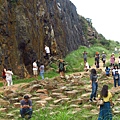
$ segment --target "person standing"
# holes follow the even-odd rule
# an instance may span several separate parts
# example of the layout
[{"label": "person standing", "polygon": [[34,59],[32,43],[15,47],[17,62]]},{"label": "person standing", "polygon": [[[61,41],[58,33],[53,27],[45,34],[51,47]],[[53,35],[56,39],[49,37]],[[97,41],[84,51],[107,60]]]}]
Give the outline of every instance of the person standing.
[{"label": "person standing", "polygon": [[50,55],[50,50],[48,46],[46,44],[45,46],[45,50],[46,54],[45,58],[48,59],[49,59]]},{"label": "person standing", "polygon": [[38,74],[38,69],[37,62],[38,61],[34,60],[33,65],[33,74],[36,78]]},{"label": "person standing", "polygon": [[63,60],[61,59],[59,59],[59,67],[58,65],[59,69],[60,77],[63,78],[65,78],[65,64]]},{"label": "person standing", "polygon": [[4,67],[2,72],[2,76],[4,89],[5,89],[6,85],[7,87],[6,75],[6,68],[4,64],[3,68]]},{"label": "person standing", "polygon": [[40,75],[43,81],[44,79],[44,64],[42,62],[39,69],[40,71]]},{"label": "person standing", "polygon": [[102,55],[103,67],[105,67],[106,57],[106,53],[105,55],[104,50],[102,54],[101,57]]},{"label": "person standing", "polygon": [[110,58],[110,63],[111,67],[113,67],[115,63],[115,57],[113,52]]},{"label": "person standing", "polygon": [[112,96],[111,92],[108,91],[108,86],[107,85],[103,85],[102,89],[99,96],[98,97],[99,99],[103,99],[104,103],[103,105],[100,105],[100,110],[98,120],[112,120],[112,111],[110,106],[110,102],[112,102]]},{"label": "person standing", "polygon": [[99,68],[99,57],[100,57],[98,52],[96,52],[95,57],[95,62],[96,68]]},{"label": "person standing", "polygon": [[85,62],[87,62],[87,52],[85,50],[83,53],[84,65],[85,68]]},{"label": "person standing", "polygon": [[20,111],[21,117],[24,118],[26,116],[24,115],[29,115],[28,118],[29,120],[32,116],[32,101],[31,101],[29,96],[27,95],[25,95],[23,100],[20,101],[21,106],[19,107],[21,108]]},{"label": "person standing", "polygon": [[8,85],[6,86],[10,86],[13,85],[12,77],[13,73],[11,69],[8,69],[6,72],[6,80]]},{"label": "person standing", "polygon": [[109,76],[110,74],[110,69],[107,65],[105,70],[106,72],[106,76]]},{"label": "person standing", "polygon": [[85,63],[84,71],[85,69],[86,73],[90,68],[89,64],[86,60]]},{"label": "person standing", "polygon": [[91,101],[96,100],[96,95],[98,87],[98,76],[96,71],[93,67],[93,69],[91,69],[90,79],[92,90],[92,92],[90,96],[89,102],[93,102]]},{"label": "person standing", "polygon": [[113,78],[114,82],[114,87],[116,87],[116,83],[118,82],[118,86],[120,86],[120,79],[119,75],[120,71],[118,67],[118,65],[115,65],[112,71]]}]

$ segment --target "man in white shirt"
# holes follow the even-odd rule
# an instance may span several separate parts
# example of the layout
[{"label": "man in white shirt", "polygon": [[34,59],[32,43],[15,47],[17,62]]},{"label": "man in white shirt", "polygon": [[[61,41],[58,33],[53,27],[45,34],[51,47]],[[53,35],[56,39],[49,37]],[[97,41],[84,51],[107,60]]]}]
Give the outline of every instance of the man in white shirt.
[{"label": "man in white shirt", "polygon": [[33,63],[33,74],[36,78],[38,74],[38,67],[36,61],[36,59]]},{"label": "man in white shirt", "polygon": [[45,46],[45,50],[46,54],[45,58],[48,59],[49,59],[50,54],[50,50],[48,46],[46,44]]}]

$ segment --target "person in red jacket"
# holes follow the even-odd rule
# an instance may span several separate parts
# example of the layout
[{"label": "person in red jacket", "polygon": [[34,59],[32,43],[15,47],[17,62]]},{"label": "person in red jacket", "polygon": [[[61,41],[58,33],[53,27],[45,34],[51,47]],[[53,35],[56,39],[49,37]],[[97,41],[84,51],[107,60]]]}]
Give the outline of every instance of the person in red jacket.
[{"label": "person in red jacket", "polygon": [[4,64],[3,68],[4,66],[2,73],[2,77],[4,89],[5,89],[6,85],[7,87],[6,75],[6,66]]}]

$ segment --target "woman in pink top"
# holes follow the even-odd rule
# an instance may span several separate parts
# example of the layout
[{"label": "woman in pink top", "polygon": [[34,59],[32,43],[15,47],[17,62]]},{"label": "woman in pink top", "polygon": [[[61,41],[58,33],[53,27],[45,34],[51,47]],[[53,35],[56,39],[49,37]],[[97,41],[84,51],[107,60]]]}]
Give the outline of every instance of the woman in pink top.
[{"label": "woman in pink top", "polygon": [[114,66],[115,61],[115,57],[113,52],[110,58],[110,65],[113,66]]}]

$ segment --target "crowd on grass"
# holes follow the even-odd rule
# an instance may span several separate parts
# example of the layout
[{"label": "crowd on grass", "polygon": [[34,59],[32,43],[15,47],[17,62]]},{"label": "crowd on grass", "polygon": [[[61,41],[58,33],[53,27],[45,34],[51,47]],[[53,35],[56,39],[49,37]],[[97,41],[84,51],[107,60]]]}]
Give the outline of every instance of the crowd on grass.
[{"label": "crowd on grass", "polygon": [[[84,65],[84,69],[87,73],[88,72],[90,68],[91,68],[90,72],[90,80],[92,91],[90,97],[89,102],[93,102],[95,101],[102,100],[104,104],[100,105],[100,110],[98,120],[112,120],[112,112],[111,107],[112,95],[110,91],[109,93],[108,86],[109,85],[103,85],[103,87],[99,95],[97,97],[98,83],[98,76],[96,70],[97,69],[100,67],[100,60],[102,60],[103,64],[103,66],[105,69],[106,76],[109,77],[111,73],[112,74],[114,83],[114,87],[120,86],[120,55],[117,62],[114,54],[113,52],[110,57],[110,63],[109,61],[110,66],[106,66],[106,60],[107,56],[104,51],[103,51],[101,55],[97,51],[95,54],[95,64],[96,68],[92,68],[91,67],[89,64],[87,58],[88,53],[85,50],[83,53]],[[21,106],[20,113],[22,118],[24,118],[27,113],[28,115],[28,119],[30,119],[32,115],[32,102],[30,99],[29,95],[26,95],[22,98],[24,99],[20,101]],[[7,69],[5,65],[4,66],[2,73],[2,74],[4,89],[13,85],[12,77],[13,73],[11,69]],[[36,78],[38,75],[38,70],[42,80],[44,80],[44,76],[45,68],[44,64],[42,63],[38,65],[38,61],[36,60],[34,60],[32,65],[33,67],[33,74]],[[57,60],[59,61],[58,68],[59,68],[60,78],[65,78],[65,66],[66,64],[64,60],[62,59]],[[45,50],[46,52],[45,59],[47,59],[49,60],[50,55],[50,51],[48,46],[45,45]],[[115,54],[117,54],[116,52],[115,50]]]}]

